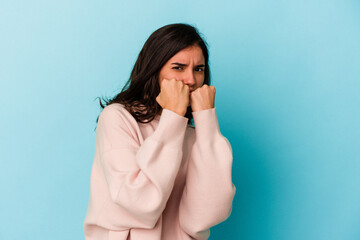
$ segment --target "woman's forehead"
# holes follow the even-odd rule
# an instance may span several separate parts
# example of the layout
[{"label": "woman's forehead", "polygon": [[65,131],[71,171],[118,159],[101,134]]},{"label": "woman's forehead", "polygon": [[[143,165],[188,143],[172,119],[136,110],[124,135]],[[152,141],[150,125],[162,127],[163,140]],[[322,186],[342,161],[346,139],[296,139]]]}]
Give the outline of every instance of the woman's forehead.
[{"label": "woman's forehead", "polygon": [[185,63],[190,61],[191,62],[195,62],[195,64],[204,64],[204,58],[202,50],[199,46],[190,46],[177,52],[173,57],[168,60],[171,61],[177,61]]}]

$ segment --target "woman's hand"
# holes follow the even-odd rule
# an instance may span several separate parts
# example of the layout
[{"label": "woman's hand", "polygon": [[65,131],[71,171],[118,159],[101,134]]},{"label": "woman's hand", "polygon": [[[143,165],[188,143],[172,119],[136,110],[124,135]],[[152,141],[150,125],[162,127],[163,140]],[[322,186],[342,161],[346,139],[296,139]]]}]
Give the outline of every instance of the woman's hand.
[{"label": "woman's hand", "polygon": [[203,84],[203,86],[191,92],[191,97],[190,104],[193,112],[214,108],[215,96],[216,91],[214,86],[211,85]]},{"label": "woman's hand", "polygon": [[186,113],[187,108],[189,104],[189,86],[185,84],[181,81],[179,81],[174,78],[169,80],[167,79],[163,79],[160,84],[160,93],[156,98],[156,100],[163,109],[167,109],[175,112],[182,116],[184,116]]}]

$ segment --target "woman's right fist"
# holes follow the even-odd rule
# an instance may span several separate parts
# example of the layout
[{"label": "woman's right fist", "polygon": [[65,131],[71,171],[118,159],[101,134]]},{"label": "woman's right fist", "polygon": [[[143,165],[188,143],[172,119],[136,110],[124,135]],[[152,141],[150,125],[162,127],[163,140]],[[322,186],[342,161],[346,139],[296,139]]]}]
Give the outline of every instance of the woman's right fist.
[{"label": "woman's right fist", "polygon": [[189,86],[185,84],[181,81],[179,81],[174,78],[169,80],[167,79],[162,79],[160,82],[160,92],[158,96],[157,95],[156,100],[163,109],[167,109],[175,112],[182,116],[184,116],[186,112],[187,108],[189,104]]}]

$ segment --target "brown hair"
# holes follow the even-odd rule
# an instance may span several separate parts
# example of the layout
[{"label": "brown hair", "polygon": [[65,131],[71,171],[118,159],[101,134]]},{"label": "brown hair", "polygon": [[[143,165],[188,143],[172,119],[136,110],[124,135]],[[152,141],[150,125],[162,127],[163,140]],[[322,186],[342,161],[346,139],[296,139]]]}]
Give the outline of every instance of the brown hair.
[{"label": "brown hair", "polygon": [[[153,32],[147,40],[139,54],[132,71],[129,79],[121,91],[114,98],[105,100],[105,106],[99,98],[100,105],[102,108],[113,103],[121,103],[131,114],[138,122],[145,123],[151,122],[161,110],[161,106],[157,103],[156,98],[160,92],[160,88],[158,78],[161,69],[166,62],[178,52],[187,47],[197,45],[202,49],[205,61],[204,84],[210,85],[209,53],[208,52],[207,44],[201,37],[197,29],[189,24],[178,23],[164,26]],[[188,106],[185,116],[189,119],[187,124],[193,124],[193,119],[191,106]],[[98,117],[96,122],[98,122]]]}]

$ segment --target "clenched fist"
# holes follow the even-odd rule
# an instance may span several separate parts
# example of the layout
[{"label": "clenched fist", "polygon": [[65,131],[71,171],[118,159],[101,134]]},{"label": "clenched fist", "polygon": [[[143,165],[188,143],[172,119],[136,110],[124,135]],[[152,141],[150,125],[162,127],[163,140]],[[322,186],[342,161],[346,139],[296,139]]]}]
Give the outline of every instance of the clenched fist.
[{"label": "clenched fist", "polygon": [[202,84],[204,85],[199,88],[198,88],[191,93],[191,98],[190,102],[191,106],[193,112],[214,108],[215,96],[216,91],[214,86],[205,84]]},{"label": "clenched fist", "polygon": [[181,81],[179,81],[174,78],[169,80],[165,79],[161,80],[160,87],[160,92],[159,94],[156,98],[156,100],[163,109],[167,109],[175,112],[182,116],[184,116],[186,113],[187,108],[189,104],[190,99],[189,98],[189,86],[185,84]]}]

